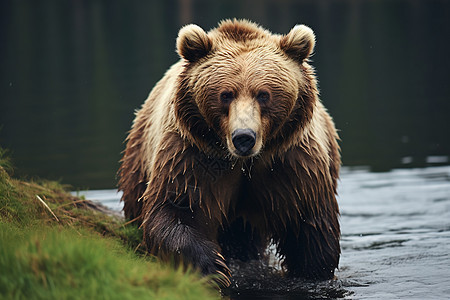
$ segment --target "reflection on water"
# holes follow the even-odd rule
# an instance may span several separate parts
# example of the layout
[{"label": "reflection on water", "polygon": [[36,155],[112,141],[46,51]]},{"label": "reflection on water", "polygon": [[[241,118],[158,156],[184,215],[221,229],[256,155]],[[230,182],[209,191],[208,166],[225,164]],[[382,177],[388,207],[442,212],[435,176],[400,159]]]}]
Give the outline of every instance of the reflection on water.
[{"label": "reflection on water", "polygon": [[[448,282],[450,275],[450,166],[419,169],[404,169],[381,173],[373,173],[364,168],[343,168],[339,190],[339,201],[341,210],[342,256],[336,281],[314,282],[287,279],[282,276],[278,268],[273,268],[259,262],[247,264],[232,263],[232,268],[235,272],[233,286],[227,293],[234,299],[338,299],[342,298],[355,299],[446,299],[450,293]],[[114,209],[119,209],[118,202],[119,196],[115,190],[82,192],[89,199],[97,199]]]}]

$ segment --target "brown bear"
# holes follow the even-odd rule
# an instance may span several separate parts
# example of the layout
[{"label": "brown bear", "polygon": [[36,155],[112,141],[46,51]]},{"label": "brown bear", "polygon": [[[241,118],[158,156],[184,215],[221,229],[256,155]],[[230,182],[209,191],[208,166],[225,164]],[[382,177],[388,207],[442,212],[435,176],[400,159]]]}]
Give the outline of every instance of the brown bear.
[{"label": "brown bear", "polygon": [[187,25],[180,30],[176,44],[181,60],[173,65],[156,85],[137,114],[128,138],[119,174],[119,189],[123,191],[124,211],[127,218],[135,220],[143,229],[143,238],[149,252],[163,259],[169,259],[198,269],[205,274],[217,274],[221,285],[228,286],[230,274],[225,259],[250,260],[260,258],[268,244],[275,243],[284,266],[290,276],[319,279],[332,279],[340,257],[340,239],[339,211],[336,199],[336,191],[340,160],[338,137],[333,121],[319,99],[315,73],[308,60],[315,46],[315,37],[311,29],[303,25],[297,25],[286,35],[274,34],[247,20],[226,20],[207,33],[197,25]]}]

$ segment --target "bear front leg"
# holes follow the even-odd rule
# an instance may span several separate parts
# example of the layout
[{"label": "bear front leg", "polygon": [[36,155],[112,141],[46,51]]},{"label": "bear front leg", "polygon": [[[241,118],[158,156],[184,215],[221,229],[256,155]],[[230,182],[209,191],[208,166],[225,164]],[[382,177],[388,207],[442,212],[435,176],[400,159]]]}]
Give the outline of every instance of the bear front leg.
[{"label": "bear front leg", "polygon": [[267,241],[262,239],[258,231],[254,230],[249,222],[245,222],[242,217],[241,217],[224,226],[219,230],[218,241],[222,249],[222,252],[226,259],[238,259],[244,262],[261,258],[267,245]]},{"label": "bear front leg", "polygon": [[278,252],[284,257],[283,266],[287,268],[288,275],[294,277],[300,277],[310,279],[316,279],[325,280],[334,278],[334,271],[338,266],[340,253],[339,240],[339,229],[335,228],[338,232],[333,232],[331,226],[323,227],[329,224],[318,224],[312,225],[304,222],[298,225],[289,226],[287,231],[280,239],[278,245]]},{"label": "bear front leg", "polygon": [[182,265],[185,267],[192,267],[199,270],[205,275],[219,275],[213,278],[220,286],[225,287],[230,286],[230,271],[226,265],[224,257],[220,253],[218,245],[213,240],[212,234],[205,229],[211,228],[211,220],[207,219],[202,210],[197,207],[180,207],[169,200],[159,205],[154,205],[147,211],[143,225],[144,233],[144,240],[149,251],[155,255],[166,261],[174,261],[176,265]]}]

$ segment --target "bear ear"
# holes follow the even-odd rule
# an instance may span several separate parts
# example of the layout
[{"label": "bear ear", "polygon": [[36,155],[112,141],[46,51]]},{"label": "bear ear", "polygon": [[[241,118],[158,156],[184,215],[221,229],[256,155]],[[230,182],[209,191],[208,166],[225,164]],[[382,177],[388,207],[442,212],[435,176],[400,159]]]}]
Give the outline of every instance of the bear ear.
[{"label": "bear ear", "polygon": [[314,48],[315,42],[315,36],[311,28],[304,25],[297,25],[293,27],[289,33],[281,38],[280,43],[280,48],[290,57],[296,61],[301,63],[310,56]]},{"label": "bear ear", "polygon": [[177,40],[177,50],[179,55],[183,58],[190,62],[195,62],[209,53],[212,47],[212,43],[211,40],[202,28],[193,24],[188,25],[180,29]]}]

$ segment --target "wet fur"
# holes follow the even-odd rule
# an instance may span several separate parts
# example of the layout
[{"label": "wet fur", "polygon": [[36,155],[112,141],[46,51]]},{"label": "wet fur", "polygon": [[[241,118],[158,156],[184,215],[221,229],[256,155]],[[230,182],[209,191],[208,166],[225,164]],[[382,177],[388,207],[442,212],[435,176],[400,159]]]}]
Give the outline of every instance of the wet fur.
[{"label": "wet fur", "polygon": [[[205,36],[201,29],[195,27],[183,28],[192,35],[189,43],[179,38],[177,45],[182,59],[172,67],[155,87],[136,117],[129,135],[120,170],[119,189],[123,191],[124,210],[127,218],[136,220],[143,228],[145,242],[150,252],[164,259],[171,259],[198,268],[205,274],[220,274],[219,281],[224,286],[228,285],[230,274],[224,258],[254,259],[259,257],[271,240],[277,244],[279,254],[284,258],[284,264],[290,275],[310,278],[331,279],[339,261],[340,249],[339,208],[335,197],[340,163],[338,137],[332,121],[319,99],[314,71],[306,60],[313,48],[310,29],[296,30],[307,37],[292,34],[284,36],[274,35],[249,21],[224,21]],[[236,80],[226,74],[214,74],[202,73],[217,64],[222,64],[225,56],[237,57],[258,47],[274,52],[273,59],[281,65],[278,73],[270,75],[273,70],[263,70],[269,77],[267,84],[276,84],[287,87],[276,92],[278,99],[289,99],[295,91],[297,101],[272,103],[270,107],[260,107],[264,134],[262,151],[254,158],[242,159],[231,156],[226,145],[226,112],[212,99],[217,92],[201,90],[206,86],[220,88],[224,81]],[[256,65],[246,73],[253,77],[252,69],[261,67]],[[290,72],[296,74],[294,79],[287,78]],[[197,53],[186,46],[200,49]],[[294,39],[302,39],[303,45]],[[296,44],[300,49],[291,49]]]}]

